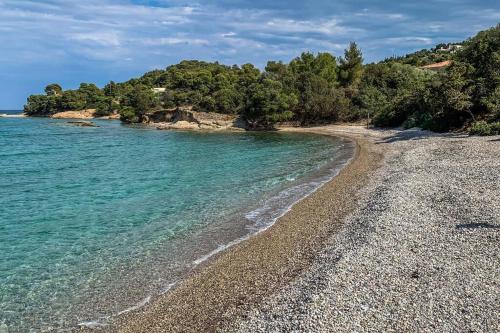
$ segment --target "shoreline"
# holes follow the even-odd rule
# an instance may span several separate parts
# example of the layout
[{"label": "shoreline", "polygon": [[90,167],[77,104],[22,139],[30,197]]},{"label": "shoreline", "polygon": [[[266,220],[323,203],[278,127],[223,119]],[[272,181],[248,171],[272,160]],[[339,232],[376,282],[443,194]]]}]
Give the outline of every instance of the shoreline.
[{"label": "shoreline", "polygon": [[356,146],[353,157],[334,177],[295,204],[271,226],[213,254],[211,258],[195,269],[194,273],[168,293],[157,298],[146,306],[116,318],[106,330],[112,332],[136,332],[215,331],[240,315],[244,308],[256,303],[265,296],[286,284],[310,265],[312,258],[322,248],[322,243],[327,237],[341,226],[341,220],[355,208],[355,195],[358,189],[362,187],[370,173],[379,165],[382,156],[380,152],[376,152],[372,143],[356,134],[333,131],[326,131],[322,128],[287,128],[280,131],[298,131],[346,138],[355,142]]}]

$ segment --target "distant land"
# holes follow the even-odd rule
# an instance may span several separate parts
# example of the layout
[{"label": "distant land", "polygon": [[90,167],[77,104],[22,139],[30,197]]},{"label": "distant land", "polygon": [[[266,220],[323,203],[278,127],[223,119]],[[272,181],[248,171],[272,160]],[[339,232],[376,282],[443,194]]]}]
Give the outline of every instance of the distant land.
[{"label": "distant land", "polygon": [[[100,117],[119,118],[126,123],[150,123],[161,117],[154,113],[179,113],[178,109],[207,114],[219,113],[234,117],[248,129],[271,129],[276,123],[291,122],[300,125],[320,124],[338,122],[354,122],[367,119],[376,127],[418,127],[435,131],[468,130],[474,134],[497,134],[500,130],[500,90],[498,70],[500,66],[500,24],[463,42],[450,44],[439,44],[432,49],[419,51],[405,56],[389,58],[377,63],[363,64],[362,52],[353,41],[341,58],[328,53],[303,53],[289,63],[269,61],[263,72],[251,64],[229,66],[193,60],[184,61],[161,70],[156,70],[122,83],[109,82],[102,90],[92,83],[82,83],[77,90],[64,90],[56,82],[45,87],[46,95],[30,95],[23,111],[30,116],[79,117],[85,118]],[[55,115],[62,112],[70,112],[65,115]],[[163,128],[177,127],[166,124]]]}]

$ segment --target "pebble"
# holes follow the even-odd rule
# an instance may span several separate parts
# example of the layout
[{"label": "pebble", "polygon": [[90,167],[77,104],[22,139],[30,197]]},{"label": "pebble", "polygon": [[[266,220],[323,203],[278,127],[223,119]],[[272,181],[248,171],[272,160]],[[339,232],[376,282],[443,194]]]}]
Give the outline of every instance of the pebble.
[{"label": "pebble", "polygon": [[470,137],[454,134],[438,135],[423,130],[385,132],[366,131],[362,134],[386,149],[384,164],[372,175],[368,186],[361,190],[358,208],[347,217],[341,230],[329,238],[327,245],[316,257],[311,266],[285,287],[268,296],[241,317],[221,330],[225,332],[494,332],[500,331],[500,148],[499,137]]}]

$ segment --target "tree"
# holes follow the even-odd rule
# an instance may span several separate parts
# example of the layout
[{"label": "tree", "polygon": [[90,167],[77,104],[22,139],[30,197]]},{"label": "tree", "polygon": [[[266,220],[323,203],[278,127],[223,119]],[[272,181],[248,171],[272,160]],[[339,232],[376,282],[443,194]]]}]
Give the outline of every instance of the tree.
[{"label": "tree", "polygon": [[135,111],[132,107],[128,106],[124,106],[120,111],[120,120],[127,123],[136,123],[140,121]]},{"label": "tree", "polygon": [[332,97],[333,90],[337,85],[337,67],[335,58],[330,53],[320,53],[316,55],[309,53],[302,53],[300,56],[292,60],[288,66],[290,79],[284,84],[293,88],[292,92],[298,96],[298,104],[295,110],[296,117],[304,123],[337,118],[333,113],[333,105],[334,101]]},{"label": "tree", "polygon": [[89,83],[81,83],[79,88],[78,91],[81,95],[83,98],[85,102],[85,108],[96,108],[97,104],[104,95],[103,91],[100,90],[95,84]]},{"label": "tree", "polygon": [[488,113],[491,109],[491,102],[496,103],[490,99],[495,95],[495,91],[500,85],[500,24],[495,27],[479,33],[465,44],[464,48],[457,54],[457,61],[470,65],[467,75],[472,82],[472,100],[477,113]]},{"label": "tree", "polygon": [[113,111],[117,110],[119,105],[118,105],[114,102],[112,98],[105,96],[107,97],[103,97],[98,101],[97,101],[95,106],[96,108],[95,116],[100,116],[98,117],[107,116],[113,113]]},{"label": "tree", "polygon": [[307,90],[304,108],[306,117],[305,122],[312,122],[328,120],[337,120],[338,114],[335,107],[336,102],[334,94],[334,88],[323,78],[319,76],[314,76],[310,79]]},{"label": "tree", "polygon": [[348,49],[346,49],[344,54],[344,58],[340,58],[340,81],[344,87],[357,87],[361,79],[363,70],[363,59],[361,50],[357,46],[355,42],[351,42]]},{"label": "tree", "polygon": [[45,87],[45,92],[47,95],[48,96],[60,96],[62,93],[62,88],[59,84],[55,83],[51,84],[50,84]]},{"label": "tree", "polygon": [[117,97],[117,96],[119,93],[119,87],[114,81],[110,81],[109,83],[104,86],[103,91],[104,95],[111,97]]},{"label": "tree", "polygon": [[27,98],[27,103],[24,107],[24,112],[29,115],[46,115],[48,112],[48,97],[44,95],[32,95]]},{"label": "tree", "polygon": [[297,102],[296,96],[292,94],[287,94],[284,90],[282,84],[278,81],[273,80],[262,77],[258,82],[252,84],[249,88],[243,113],[244,117],[255,126],[268,126],[278,121],[284,121],[289,119],[294,115],[291,111]]},{"label": "tree", "polygon": [[[121,118],[127,121],[132,122],[141,122],[143,119],[145,114],[156,106],[158,105],[158,101],[154,93],[150,87],[140,84],[133,88],[128,94],[125,98],[123,108],[121,112]],[[134,116],[131,115],[133,111]]]},{"label": "tree", "polygon": [[468,79],[468,72],[471,68],[466,64],[455,62],[447,71],[443,80],[443,86],[442,90],[447,102],[449,109],[456,112],[466,112],[471,116],[472,120],[476,120],[471,108],[472,106],[472,83],[470,79]]},{"label": "tree", "polygon": [[500,120],[500,86],[497,86],[493,92],[488,96],[482,98],[481,102],[486,108],[491,118],[498,120]]},{"label": "tree", "polygon": [[85,108],[86,107],[86,103],[85,96],[78,90],[66,90],[62,96],[61,99],[61,111],[76,110],[81,110]]}]

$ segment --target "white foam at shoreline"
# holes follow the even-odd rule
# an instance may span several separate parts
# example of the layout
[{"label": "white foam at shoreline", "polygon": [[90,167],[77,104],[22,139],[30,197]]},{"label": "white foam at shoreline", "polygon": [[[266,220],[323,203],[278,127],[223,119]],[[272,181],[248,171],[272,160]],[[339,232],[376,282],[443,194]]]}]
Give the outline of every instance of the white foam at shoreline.
[{"label": "white foam at shoreline", "polygon": [[77,326],[84,327],[91,329],[96,329],[101,328],[107,326],[107,323],[106,323],[109,318],[110,317],[104,317],[99,320],[95,320],[85,321],[77,324],[79,325]]},{"label": "white foam at shoreline", "polygon": [[8,114],[2,113],[4,114],[0,114],[0,118],[25,118],[26,116],[26,115],[22,113],[18,114]]},{"label": "white foam at shoreline", "polygon": [[133,311],[134,311],[144,306],[150,302],[151,300],[151,296],[148,296],[140,302],[135,305],[117,313],[117,316]]},{"label": "white foam at shoreline", "polygon": [[172,289],[177,283],[178,282],[174,282],[169,284],[168,285],[161,290],[160,289],[159,295],[162,295],[166,293]]}]

